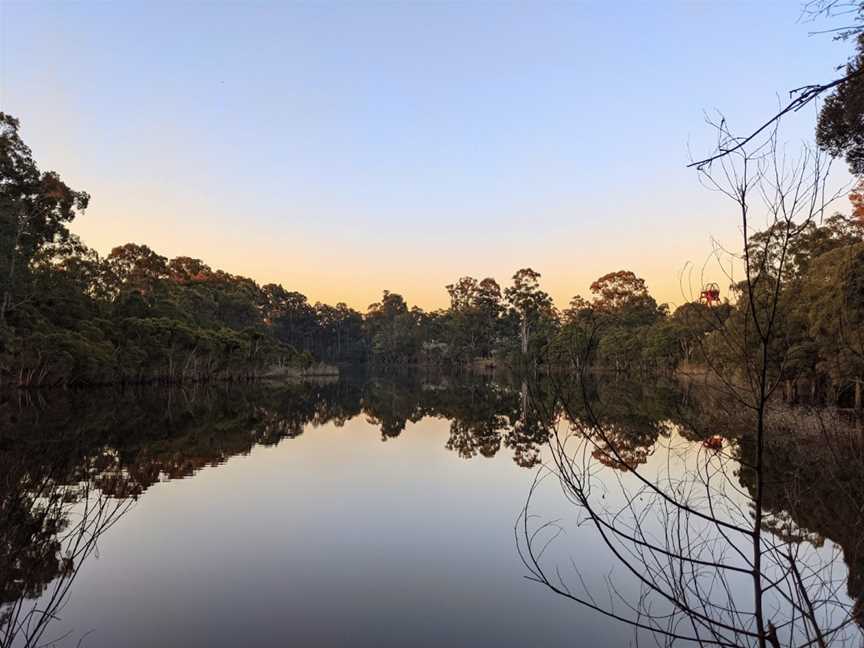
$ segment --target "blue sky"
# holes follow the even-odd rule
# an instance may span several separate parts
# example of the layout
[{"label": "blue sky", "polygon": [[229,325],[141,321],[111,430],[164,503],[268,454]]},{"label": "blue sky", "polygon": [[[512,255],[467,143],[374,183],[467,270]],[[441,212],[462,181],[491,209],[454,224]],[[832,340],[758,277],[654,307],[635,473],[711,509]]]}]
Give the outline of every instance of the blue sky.
[{"label": "blue sky", "polygon": [[[735,211],[699,186],[694,171],[685,169],[689,147],[696,153],[710,150],[711,132],[703,122],[703,110],[721,109],[733,125],[745,131],[767,117],[790,88],[831,78],[851,46],[807,33],[820,26],[798,22],[802,4],[793,2],[446,3],[440,2],[247,3],[3,2],[0,108],[21,118],[23,133],[43,168],[58,169],[71,185],[92,192],[92,206],[73,228],[102,253],[127,240],[146,243],[168,256],[186,254],[263,282],[278,281],[315,299],[364,307],[387,288],[428,309],[446,304],[444,285],[465,274],[495,277],[503,283],[520,267],[535,267],[560,306],[604,272],[627,268],[644,277],[661,300],[680,303],[679,274],[688,260],[701,265],[711,251],[710,236],[737,247]],[[786,122],[782,136],[792,144],[813,139],[814,107]]]}]

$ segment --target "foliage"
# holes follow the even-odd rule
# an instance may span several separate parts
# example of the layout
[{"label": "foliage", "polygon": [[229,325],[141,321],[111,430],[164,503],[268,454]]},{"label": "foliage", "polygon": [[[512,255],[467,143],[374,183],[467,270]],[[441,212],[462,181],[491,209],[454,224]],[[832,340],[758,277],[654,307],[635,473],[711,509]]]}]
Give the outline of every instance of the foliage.
[{"label": "foliage", "polygon": [[748,238],[746,251],[754,269],[754,290],[748,293],[741,284],[730,286],[731,298],[719,304],[685,303],[672,313],[650,295],[646,282],[629,269],[606,273],[590,285],[590,300],[578,296],[560,313],[540,284],[541,274],[529,267],[518,270],[504,289],[495,279],[465,276],[446,286],[450,308],[430,313],[409,305],[403,296],[387,291],[362,314],[344,304],[311,303],[302,293],[211,268],[202,260],[186,256],[169,259],[143,244],[129,243],[114,248],[104,259],[68,231],[68,224],[88,206],[88,194],[70,189],[56,173],[40,171],[18,132],[18,120],[0,113],[0,336],[0,381],[22,386],[245,379],[267,373],[273,366],[307,366],[315,360],[343,364],[369,363],[390,368],[429,364],[456,369],[478,365],[509,365],[523,371],[582,371],[592,366],[622,372],[670,373],[683,362],[707,364],[745,374],[754,368],[741,365],[740,345],[728,344],[728,335],[747,344],[747,299],[771,300],[778,284],[782,327],[771,343],[771,373],[777,380],[795,381],[802,378],[831,388],[838,398],[854,390],[856,404],[861,400],[863,346],[857,336],[864,318],[861,269],[864,223],[838,215],[800,227],[785,221]]},{"label": "foliage", "polygon": [[836,157],[844,156],[852,173],[858,175],[864,174],[864,102],[864,76],[858,73],[864,65],[864,32],[856,36],[856,55],[848,62],[846,70],[848,80],[838,86],[825,100],[820,111],[816,133],[818,145]]}]

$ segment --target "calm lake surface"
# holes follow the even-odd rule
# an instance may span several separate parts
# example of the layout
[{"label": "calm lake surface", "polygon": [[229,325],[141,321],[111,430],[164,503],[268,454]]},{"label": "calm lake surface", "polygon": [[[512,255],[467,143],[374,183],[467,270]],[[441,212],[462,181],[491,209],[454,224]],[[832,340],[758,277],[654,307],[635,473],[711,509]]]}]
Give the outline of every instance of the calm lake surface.
[{"label": "calm lake surface", "polygon": [[[28,402],[4,402],[0,448],[3,492],[0,645],[115,646],[478,646],[623,646],[632,643],[633,632],[527,579],[514,527],[549,450],[549,427],[559,417],[545,388],[475,379],[470,381],[413,376],[406,378],[354,378],[321,384],[234,386],[129,392],[44,393]],[[704,449],[702,423],[711,424],[717,406],[678,384],[612,382],[595,387],[588,400],[598,415],[620,432],[632,457],[650,469]],[[569,570],[578,569],[586,587],[609,600],[607,578],[615,563],[598,534],[582,525],[556,479],[544,479],[534,493],[530,511],[541,519],[563,519],[566,532],[550,545],[547,559]],[[838,557],[838,577],[853,596],[862,588],[861,511],[815,489],[812,502],[834,501],[835,511],[808,502],[800,524],[803,543]],[[602,466],[611,487],[623,474],[612,466]]]}]

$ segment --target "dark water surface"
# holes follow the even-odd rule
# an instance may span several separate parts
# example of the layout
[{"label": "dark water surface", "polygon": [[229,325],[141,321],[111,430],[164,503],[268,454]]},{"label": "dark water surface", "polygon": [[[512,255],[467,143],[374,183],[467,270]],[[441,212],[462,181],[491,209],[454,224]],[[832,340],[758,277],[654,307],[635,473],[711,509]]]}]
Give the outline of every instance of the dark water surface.
[{"label": "dark water surface", "polygon": [[[324,384],[153,390],[131,393],[45,394],[32,402],[5,401],[0,439],[3,508],[0,523],[0,645],[115,646],[624,646],[632,642],[633,632],[528,580],[517,550],[514,526],[548,450],[545,445],[554,422],[560,419],[551,391],[544,386],[412,378],[343,380]],[[589,398],[596,415],[614,426],[635,462],[666,464],[671,446],[685,456],[715,430],[715,405],[677,385],[614,383],[596,386]],[[860,510],[821,512],[823,505],[805,506],[802,540],[839,555],[841,576],[853,595],[861,587]],[[609,599],[606,580],[615,563],[596,534],[575,524],[548,549],[553,561],[579,569],[586,586]],[[549,519],[564,517],[573,509],[554,479],[539,485],[530,510]],[[610,485],[621,474],[610,466]]]}]

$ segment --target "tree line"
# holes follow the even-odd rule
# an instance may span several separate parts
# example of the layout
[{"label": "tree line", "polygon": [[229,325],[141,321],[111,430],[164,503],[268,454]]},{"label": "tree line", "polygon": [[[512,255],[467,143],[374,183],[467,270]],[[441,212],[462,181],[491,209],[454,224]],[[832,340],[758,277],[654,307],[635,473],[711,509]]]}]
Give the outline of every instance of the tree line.
[{"label": "tree line", "polygon": [[[315,360],[335,364],[369,363],[382,367],[433,365],[451,368],[506,366],[535,370],[581,370],[589,366],[630,373],[670,372],[686,363],[733,367],[738,360],[725,340],[730,335],[743,336],[749,297],[742,284],[730,283],[725,300],[712,303],[697,299],[672,310],[652,297],[644,280],[628,269],[605,274],[591,284],[588,299],[576,295],[565,309],[558,310],[540,284],[541,275],[529,267],[518,270],[505,288],[493,278],[462,277],[446,286],[450,307],[429,312],[408,304],[402,295],[387,291],[363,313],[344,304],[326,305],[277,284],[260,285],[249,278],[214,269],[199,259],[183,256],[170,259],[142,244],[128,243],[101,257],[69,231],[68,225],[87,208],[90,195],[69,188],[56,172],[41,172],[19,133],[19,121],[0,113],[0,362],[2,383],[21,386],[161,382],[259,376],[278,365],[307,366]],[[835,399],[851,398],[860,406],[864,356],[860,330],[864,315],[864,223],[857,212],[850,218],[838,214],[797,231],[792,250],[778,249],[784,233],[771,229],[751,235],[748,243],[767,293],[781,252],[792,260],[784,266],[782,301],[784,328],[773,351],[783,362],[777,371],[793,394],[804,379],[813,395],[828,393]]]}]

